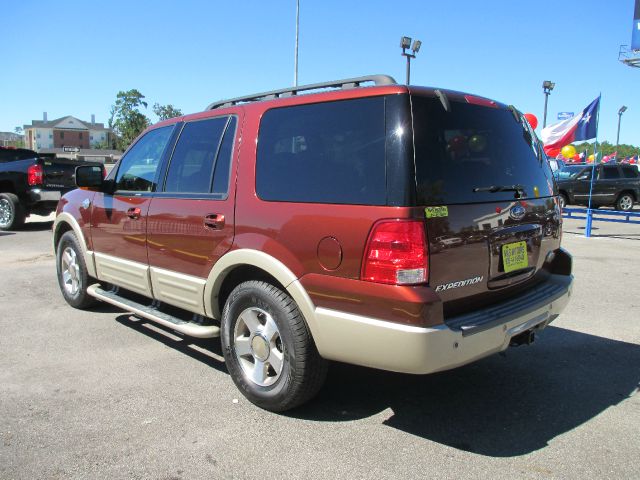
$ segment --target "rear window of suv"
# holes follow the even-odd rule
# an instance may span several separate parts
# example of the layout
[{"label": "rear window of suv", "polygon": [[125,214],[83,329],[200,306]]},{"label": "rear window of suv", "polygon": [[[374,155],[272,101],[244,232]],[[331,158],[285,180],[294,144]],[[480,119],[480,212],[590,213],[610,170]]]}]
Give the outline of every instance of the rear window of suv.
[{"label": "rear window of suv", "polygon": [[[541,146],[524,121],[518,120],[510,110],[452,101],[448,113],[437,98],[413,96],[412,101],[416,171],[417,204],[424,205],[509,201],[514,199],[514,191],[489,192],[487,187],[498,186],[506,187],[517,185],[523,189],[526,197],[546,197],[554,194],[552,172],[541,150]],[[485,191],[473,191],[479,188]]]},{"label": "rear window of suv", "polygon": [[262,200],[319,203],[375,205],[385,205],[386,199],[385,136],[385,97],[368,98],[311,104],[273,109],[264,114],[261,123],[258,142],[256,172],[256,191]]}]

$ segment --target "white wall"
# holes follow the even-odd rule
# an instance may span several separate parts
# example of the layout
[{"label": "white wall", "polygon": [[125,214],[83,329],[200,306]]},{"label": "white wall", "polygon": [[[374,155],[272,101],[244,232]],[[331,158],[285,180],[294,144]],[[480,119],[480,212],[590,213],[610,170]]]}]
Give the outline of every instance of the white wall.
[{"label": "white wall", "polygon": [[106,142],[107,138],[107,132],[104,130],[96,130],[90,129],[89,131],[90,139],[90,143],[92,146],[99,143],[103,143]]}]

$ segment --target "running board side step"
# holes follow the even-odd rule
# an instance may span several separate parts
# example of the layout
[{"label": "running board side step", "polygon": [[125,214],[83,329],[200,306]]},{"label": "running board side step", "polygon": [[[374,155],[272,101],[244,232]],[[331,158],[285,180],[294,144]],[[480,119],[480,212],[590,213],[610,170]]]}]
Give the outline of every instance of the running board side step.
[{"label": "running board side step", "polygon": [[199,325],[195,323],[186,321],[163,312],[152,306],[147,306],[125,298],[112,291],[103,290],[98,283],[87,287],[87,293],[93,297],[151,321],[172,329],[185,335],[197,338],[211,338],[220,336],[220,330],[218,326],[212,325]]}]

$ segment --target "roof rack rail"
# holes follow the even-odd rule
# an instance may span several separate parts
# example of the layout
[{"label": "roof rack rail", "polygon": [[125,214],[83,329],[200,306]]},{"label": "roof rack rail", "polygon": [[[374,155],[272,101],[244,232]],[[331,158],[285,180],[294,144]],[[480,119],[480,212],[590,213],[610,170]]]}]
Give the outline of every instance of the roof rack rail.
[{"label": "roof rack rail", "polygon": [[207,106],[206,110],[211,110],[219,108],[223,108],[245,102],[249,102],[262,100],[266,100],[297,95],[299,92],[329,88],[353,88],[360,87],[362,83],[368,83],[372,82],[376,86],[397,84],[396,80],[392,77],[388,75],[370,75],[366,76],[332,81],[280,89],[271,91],[214,102]]}]

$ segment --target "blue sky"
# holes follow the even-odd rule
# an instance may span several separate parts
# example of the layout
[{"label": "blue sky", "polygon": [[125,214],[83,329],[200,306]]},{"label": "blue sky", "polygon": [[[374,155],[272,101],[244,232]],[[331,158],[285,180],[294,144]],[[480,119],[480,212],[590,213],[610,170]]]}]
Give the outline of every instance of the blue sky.
[{"label": "blue sky", "polygon": [[[422,48],[412,66],[412,83],[467,91],[509,103],[538,116],[541,129],[544,100],[541,85],[544,79],[557,83],[549,99],[548,123],[555,123],[559,111],[579,112],[602,92],[599,138],[615,142],[619,106],[629,106],[622,120],[620,142],[640,145],[640,68],[631,68],[618,62],[618,46],[630,43],[634,0],[565,0],[525,2],[511,0],[481,1],[463,0],[398,2],[371,0],[365,1],[301,0],[299,67],[299,84],[384,72],[404,83],[405,65],[398,42],[402,34],[422,40]],[[199,111],[214,100],[289,86],[293,81],[295,26],[295,0],[194,1],[132,1],[110,0],[106,2],[22,0],[7,2],[2,7],[3,26],[0,32],[4,55],[0,84],[0,131],[12,131],[47,112],[49,119],[70,115],[89,121],[91,114],[106,124],[118,90],[139,89],[150,103],[145,113],[155,121],[150,105],[171,103],[187,113]]]}]

